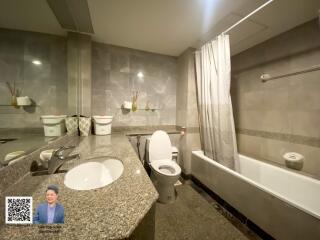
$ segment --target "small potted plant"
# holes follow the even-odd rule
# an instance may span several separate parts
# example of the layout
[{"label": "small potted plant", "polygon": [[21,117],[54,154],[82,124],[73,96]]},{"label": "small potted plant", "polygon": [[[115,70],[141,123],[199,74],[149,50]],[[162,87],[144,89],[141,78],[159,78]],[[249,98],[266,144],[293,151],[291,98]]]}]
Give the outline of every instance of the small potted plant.
[{"label": "small potted plant", "polygon": [[15,108],[19,108],[18,104],[17,106],[17,101],[18,89],[17,91],[15,84],[15,80],[13,83],[13,87],[11,86],[9,82],[6,82],[10,93],[11,95],[11,105],[15,107]]},{"label": "small potted plant", "polygon": [[136,92],[133,92],[132,101],[132,112],[135,112],[138,108],[137,104],[138,96],[138,91],[134,91]]}]

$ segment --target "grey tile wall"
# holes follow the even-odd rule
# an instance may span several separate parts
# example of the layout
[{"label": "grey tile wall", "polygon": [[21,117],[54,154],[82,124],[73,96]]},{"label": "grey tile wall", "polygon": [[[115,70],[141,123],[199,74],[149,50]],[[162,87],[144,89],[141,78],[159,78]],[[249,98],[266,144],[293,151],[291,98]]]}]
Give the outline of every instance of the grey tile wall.
[{"label": "grey tile wall", "polygon": [[91,93],[92,95],[91,86],[91,70],[92,66],[91,61],[92,52],[91,47],[91,36],[86,34],[72,32],[68,32],[67,39],[67,62],[68,74],[68,114],[70,115],[81,114],[79,115],[91,116]]},{"label": "grey tile wall", "polygon": [[[274,76],[288,73],[320,64],[320,30],[316,19],[293,29],[232,57],[232,75],[231,92],[234,110],[235,121],[237,129],[255,132],[253,136],[241,130],[238,135],[239,152],[283,164],[282,154],[289,151],[301,152],[306,157],[303,171],[315,175],[320,175],[319,161],[320,148],[315,145],[310,146],[310,139],[318,143],[320,139],[320,71],[316,71],[288,77],[281,78],[262,83],[260,79],[261,74],[266,73]],[[279,136],[284,136],[288,139],[279,139]]]},{"label": "grey tile wall", "polygon": [[179,74],[177,86],[177,109],[176,113],[177,119],[177,125],[180,127],[186,127],[186,133],[181,137],[179,141],[180,151],[180,164],[184,173],[189,175],[191,172],[191,159],[192,151],[201,149],[200,144],[199,126],[198,119],[198,114],[196,94],[196,84],[194,62],[194,54],[195,49],[189,48],[179,56],[178,61],[178,70]]},{"label": "grey tile wall", "polygon": [[[120,47],[94,42],[92,44],[92,115],[114,115],[113,126],[140,126],[163,125],[176,125],[176,92],[177,70],[177,59],[173,57],[151,53]],[[124,113],[120,108],[124,101],[131,101],[133,91],[139,91],[138,104],[138,109],[144,109],[148,100],[151,108],[161,109],[153,112],[149,111],[139,110],[135,112]],[[141,71],[145,76],[141,79],[136,75]]]},{"label": "grey tile wall", "polygon": [[[66,39],[58,36],[36,33],[4,29],[0,29],[0,105],[10,104],[11,98],[6,85],[6,81],[12,84],[15,80],[17,89],[21,91],[22,96],[28,96],[39,106],[35,107],[28,107],[17,109],[9,106],[0,106],[0,126],[3,128],[14,128],[37,127],[41,126],[39,119],[40,115],[51,114],[62,114],[66,112],[67,92]],[[43,65],[37,66],[31,63],[35,59],[40,60]]]}]

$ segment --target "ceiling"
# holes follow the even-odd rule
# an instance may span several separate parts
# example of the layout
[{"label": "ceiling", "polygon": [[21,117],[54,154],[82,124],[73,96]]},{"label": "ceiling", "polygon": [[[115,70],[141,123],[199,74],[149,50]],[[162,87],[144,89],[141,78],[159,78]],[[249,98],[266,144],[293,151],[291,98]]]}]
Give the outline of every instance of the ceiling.
[{"label": "ceiling", "polygon": [[[88,4],[94,31],[92,35],[93,41],[106,43],[152,52],[175,56],[179,56],[187,47],[198,47],[218,34],[259,6],[266,2],[266,0],[137,0],[88,0]],[[320,0],[275,0],[272,3],[230,31],[231,47],[232,54],[238,53],[268,39],[316,17],[320,8]],[[66,30],[60,26],[55,16],[49,7],[46,0],[0,0],[0,27],[5,28],[39,32],[60,35],[66,35]]]}]

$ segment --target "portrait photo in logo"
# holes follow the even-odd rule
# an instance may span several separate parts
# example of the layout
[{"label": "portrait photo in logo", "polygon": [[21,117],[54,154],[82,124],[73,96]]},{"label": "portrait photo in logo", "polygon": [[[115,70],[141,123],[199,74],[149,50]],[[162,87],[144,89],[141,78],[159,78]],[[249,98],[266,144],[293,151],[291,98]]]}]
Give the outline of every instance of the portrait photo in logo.
[{"label": "portrait photo in logo", "polygon": [[40,203],[37,207],[35,213],[33,217],[33,223],[36,224],[63,224],[64,222],[64,209],[63,207],[58,201],[59,188],[55,185],[49,185],[46,190],[45,194],[46,202]]}]

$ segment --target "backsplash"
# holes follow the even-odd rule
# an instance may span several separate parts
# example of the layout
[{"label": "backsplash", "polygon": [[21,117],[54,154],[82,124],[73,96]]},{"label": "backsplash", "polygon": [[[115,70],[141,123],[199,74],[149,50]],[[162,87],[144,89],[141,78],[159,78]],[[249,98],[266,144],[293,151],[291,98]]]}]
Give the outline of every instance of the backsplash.
[{"label": "backsplash", "polygon": [[[47,34],[19,31],[14,30],[0,29],[0,111],[0,124],[1,128],[11,128],[40,127],[41,124],[39,119],[41,115],[50,114],[61,114],[66,112],[67,108],[65,103],[67,102],[67,67],[66,44],[66,38]],[[10,104],[12,98],[5,82],[9,82],[12,86],[14,81],[17,89],[21,92],[20,96],[29,96],[34,102],[35,106],[21,107],[17,109],[11,106],[4,106]],[[35,60],[41,61],[42,65],[36,65],[31,62]]]},{"label": "backsplash", "polygon": [[[176,119],[176,95],[177,67],[177,59],[174,57],[151,53],[120,47],[93,42],[92,47],[92,115],[102,115],[106,114],[114,116],[113,122],[113,126],[141,126],[164,125],[175,125]],[[133,91],[138,91],[138,110],[135,112],[124,112],[120,109],[123,102],[132,100]],[[148,107],[157,109],[154,111],[145,111],[146,103],[149,102]],[[143,74],[143,77],[137,76],[139,72]]]}]

